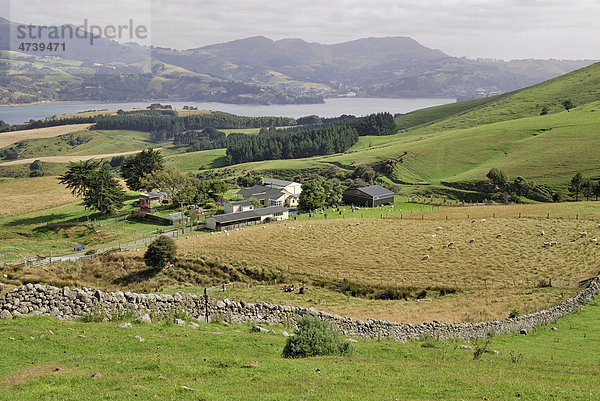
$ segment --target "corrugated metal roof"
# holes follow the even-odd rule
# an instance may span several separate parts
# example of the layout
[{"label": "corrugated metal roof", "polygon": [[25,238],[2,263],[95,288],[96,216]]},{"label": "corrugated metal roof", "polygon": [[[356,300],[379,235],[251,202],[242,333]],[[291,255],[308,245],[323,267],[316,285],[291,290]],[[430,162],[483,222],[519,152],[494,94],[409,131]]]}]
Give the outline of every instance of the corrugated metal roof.
[{"label": "corrugated metal roof", "polygon": [[234,205],[250,206],[252,205],[249,201],[245,200],[241,200],[237,201],[229,202],[229,204]]},{"label": "corrugated metal roof", "polygon": [[364,187],[358,188],[358,190],[370,196],[374,197],[389,196],[393,196],[394,192],[387,189],[379,185],[372,185],[374,186]]},{"label": "corrugated metal roof", "polygon": [[259,200],[266,199],[278,199],[289,193],[281,189],[276,189],[266,186],[256,185],[250,188],[238,191],[238,194],[248,198],[252,196]]},{"label": "corrugated metal roof", "polygon": [[294,183],[293,181],[290,181],[273,178],[268,177],[264,177],[263,180],[263,185],[270,185],[270,184],[284,187]]},{"label": "corrugated metal roof", "polygon": [[270,214],[281,213],[289,210],[282,206],[271,206],[269,207],[261,208],[247,211],[224,214],[212,216],[218,223],[225,223],[244,220],[249,219],[254,217],[258,217],[265,216]]}]

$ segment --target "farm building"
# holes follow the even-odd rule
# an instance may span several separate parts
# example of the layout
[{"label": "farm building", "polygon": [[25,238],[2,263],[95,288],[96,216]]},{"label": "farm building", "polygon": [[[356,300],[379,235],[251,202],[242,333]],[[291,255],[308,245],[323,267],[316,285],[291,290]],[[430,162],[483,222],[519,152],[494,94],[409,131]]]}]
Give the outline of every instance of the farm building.
[{"label": "farm building", "polygon": [[263,180],[263,186],[269,187],[273,189],[277,189],[284,190],[293,195],[299,196],[301,192],[301,184],[296,182],[265,177]]},{"label": "farm building", "polygon": [[139,193],[139,203],[141,208],[150,208],[161,205],[165,201],[170,201],[171,200],[169,196],[166,192],[160,191],[154,191],[146,193]]},{"label": "farm building", "polygon": [[241,201],[237,201],[224,204],[224,211],[226,214],[231,213],[241,212],[251,210],[253,210],[253,206],[249,201],[245,200],[239,200]]},{"label": "farm building", "polygon": [[259,224],[274,221],[287,220],[289,216],[289,212],[285,207],[279,206],[271,206],[269,207],[239,212],[212,216],[206,219],[206,228],[217,231]]},{"label": "farm building", "polygon": [[242,196],[246,200],[253,196],[255,198],[260,202],[261,206],[279,206],[296,207],[298,204],[299,194],[297,195],[291,193],[284,189],[271,188],[270,186],[260,185],[255,185],[252,187],[238,191],[237,194]]},{"label": "farm building", "polygon": [[375,185],[371,186],[345,190],[342,197],[345,204],[352,205],[373,207],[386,204],[390,204],[394,202],[394,192],[391,191],[379,185]]}]

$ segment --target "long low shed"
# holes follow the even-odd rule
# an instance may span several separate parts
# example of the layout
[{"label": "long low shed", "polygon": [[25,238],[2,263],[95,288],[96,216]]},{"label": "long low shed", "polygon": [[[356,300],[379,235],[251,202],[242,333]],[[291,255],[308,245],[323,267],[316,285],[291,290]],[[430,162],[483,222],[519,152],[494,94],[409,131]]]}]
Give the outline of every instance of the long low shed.
[{"label": "long low shed", "polygon": [[289,212],[287,208],[280,206],[273,206],[240,212],[217,215],[207,218],[206,223],[206,228],[216,231],[220,231],[224,229],[236,228],[263,223],[269,221],[274,221],[285,220],[289,218]]}]

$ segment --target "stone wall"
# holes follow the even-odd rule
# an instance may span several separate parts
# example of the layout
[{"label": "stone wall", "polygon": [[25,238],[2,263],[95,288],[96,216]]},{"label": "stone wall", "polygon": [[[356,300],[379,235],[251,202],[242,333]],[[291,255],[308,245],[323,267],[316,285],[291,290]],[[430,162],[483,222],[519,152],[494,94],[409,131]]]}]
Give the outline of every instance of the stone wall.
[{"label": "stone wall", "polygon": [[206,298],[202,295],[178,293],[173,295],[157,294],[140,294],[128,292],[106,292],[85,288],[79,289],[59,288],[37,284],[28,284],[9,292],[0,292],[0,318],[7,319],[24,315],[46,315],[69,320],[91,314],[101,314],[106,320],[125,315],[130,316],[146,314],[156,317],[167,318],[176,313],[186,313],[201,321],[212,320],[220,320],[236,323],[280,324],[294,327],[297,319],[306,314],[313,314],[338,326],[345,335],[366,338],[388,338],[398,341],[405,341],[426,338],[436,338],[443,339],[458,338],[467,339],[487,337],[490,333],[501,334],[532,328],[552,322],[570,313],[591,300],[600,290],[600,275],[589,286],[574,297],[556,306],[530,314],[503,320],[474,323],[440,323],[435,321],[421,324],[403,324],[380,320],[361,321],[305,308],[275,305],[266,303],[250,303]]}]

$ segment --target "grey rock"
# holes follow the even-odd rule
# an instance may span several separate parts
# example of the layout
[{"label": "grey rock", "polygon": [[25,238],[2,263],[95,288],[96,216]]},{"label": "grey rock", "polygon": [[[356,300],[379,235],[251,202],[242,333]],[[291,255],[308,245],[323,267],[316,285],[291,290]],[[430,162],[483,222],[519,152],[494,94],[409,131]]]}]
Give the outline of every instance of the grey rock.
[{"label": "grey rock", "polygon": [[556,327],[552,327],[551,330],[554,331],[558,331],[558,328]]},{"label": "grey rock", "polygon": [[528,335],[528,331],[525,329],[521,329],[520,332],[521,335]]},{"label": "grey rock", "polygon": [[175,318],[177,319],[174,319],[174,323],[177,325],[181,326],[185,326],[186,324],[184,320],[179,319]]},{"label": "grey rock", "polygon": [[189,324],[188,322],[188,327],[194,328],[195,329],[199,328],[199,325],[198,324],[194,322],[190,322]]},{"label": "grey rock", "polygon": [[0,319],[5,320],[9,320],[13,318],[12,314],[7,310],[2,310],[0,313]]},{"label": "grey rock", "polygon": [[132,327],[132,324],[129,322],[123,322],[125,323],[121,323],[117,326],[120,328],[128,328]]},{"label": "grey rock", "polygon": [[138,317],[136,320],[137,323],[150,323],[152,322],[150,317],[147,313],[139,316]]},{"label": "grey rock", "polygon": [[470,346],[466,345],[462,345],[461,344],[460,349],[469,351],[473,351],[473,348]]},{"label": "grey rock", "polygon": [[252,331],[257,332],[261,332],[266,333],[270,331],[260,326],[255,325],[255,326],[252,327]]}]

